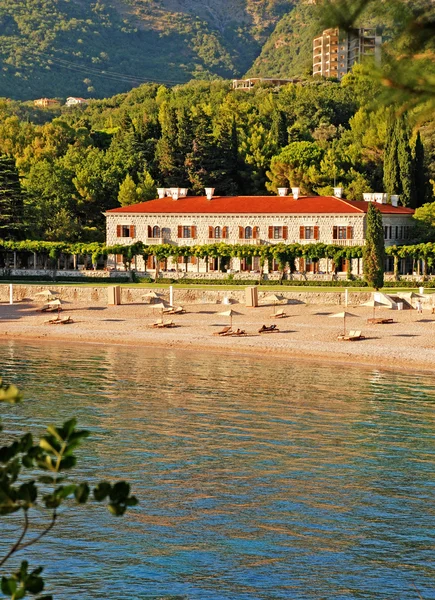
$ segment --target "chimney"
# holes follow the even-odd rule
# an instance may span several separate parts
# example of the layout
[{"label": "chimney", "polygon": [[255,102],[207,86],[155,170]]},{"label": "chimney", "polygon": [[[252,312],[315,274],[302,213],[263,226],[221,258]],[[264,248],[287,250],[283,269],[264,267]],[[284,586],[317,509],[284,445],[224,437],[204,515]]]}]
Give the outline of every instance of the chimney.
[{"label": "chimney", "polygon": [[387,204],[388,194],[382,193],[375,193],[373,195],[374,197],[374,201],[381,204]]},{"label": "chimney", "polygon": [[186,197],[188,192],[188,188],[180,188],[179,190],[179,194],[180,198],[182,198]]},{"label": "chimney", "polygon": [[334,196],[337,198],[342,198],[343,188],[341,187],[334,187]]},{"label": "chimney", "polygon": [[296,201],[299,197],[300,188],[298,187],[292,187],[291,189],[292,191],[293,197]]},{"label": "chimney", "polygon": [[207,199],[208,200],[212,200],[215,189],[216,188],[205,188],[205,192]]},{"label": "chimney", "polygon": [[174,187],[172,188],[170,188],[170,194],[173,200],[178,200],[180,195],[180,188]]},{"label": "chimney", "polygon": [[166,192],[165,188],[157,188],[158,198],[164,198],[166,194]]},{"label": "chimney", "polygon": [[287,196],[288,190],[288,188],[282,187],[281,187],[277,189],[277,192],[279,197],[283,197]]},{"label": "chimney", "polygon": [[391,205],[394,207],[398,207],[399,195],[391,195],[390,197],[391,201]]},{"label": "chimney", "polygon": [[363,193],[363,197],[364,201],[369,202],[371,202],[375,199],[373,198],[374,194],[372,193]]}]

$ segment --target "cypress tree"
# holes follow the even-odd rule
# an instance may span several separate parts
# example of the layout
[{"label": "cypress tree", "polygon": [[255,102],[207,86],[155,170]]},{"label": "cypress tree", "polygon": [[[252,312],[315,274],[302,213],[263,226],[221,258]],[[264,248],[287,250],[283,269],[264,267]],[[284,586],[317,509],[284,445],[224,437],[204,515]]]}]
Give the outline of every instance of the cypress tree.
[{"label": "cypress tree", "polygon": [[384,176],[383,174],[384,191],[389,194],[399,194],[399,190],[401,189],[397,152],[396,118],[390,117],[387,124],[387,136],[384,157]]},{"label": "cypress tree", "polygon": [[286,146],[289,141],[288,137],[287,124],[287,118],[285,112],[278,110],[274,110],[272,117],[272,123],[270,132],[271,140],[277,151]]},{"label": "cypress tree", "polygon": [[415,208],[422,206],[426,201],[428,190],[428,178],[425,163],[425,152],[419,131],[418,130],[414,146],[413,157],[413,173],[415,196]]},{"label": "cypress tree", "polygon": [[363,249],[363,270],[365,279],[369,285],[373,287],[377,290],[383,287],[384,283],[384,272],[385,252],[384,231],[381,213],[374,203],[369,203],[366,220],[366,243]]},{"label": "cypress tree", "polygon": [[18,173],[14,159],[7,156],[0,156],[0,239],[16,239],[23,228],[23,197]]}]

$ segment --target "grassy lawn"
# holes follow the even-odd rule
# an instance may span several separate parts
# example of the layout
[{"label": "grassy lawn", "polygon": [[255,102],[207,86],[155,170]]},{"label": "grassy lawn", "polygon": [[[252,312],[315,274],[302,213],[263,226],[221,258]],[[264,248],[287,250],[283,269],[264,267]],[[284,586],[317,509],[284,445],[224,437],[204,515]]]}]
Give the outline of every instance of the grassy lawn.
[{"label": "grassy lawn", "polygon": [[[36,281],[16,280],[14,281],[0,281],[0,285],[7,285],[10,283],[20,285],[36,285],[49,287],[58,285],[76,287],[107,287],[110,285],[120,285],[121,287],[136,288],[169,288],[170,284],[175,289],[191,289],[231,291],[236,290],[242,291],[247,286],[241,285],[219,285],[197,284],[185,284],[179,283],[175,284],[165,283],[110,283],[106,282],[100,283],[98,281],[92,282],[70,282]],[[267,292],[310,292],[317,293],[322,292],[329,293],[333,292],[337,293],[344,292],[347,288],[349,292],[373,292],[374,288],[362,287],[330,286],[296,286],[260,285],[258,291]],[[419,288],[407,286],[405,281],[403,287],[383,288],[382,292],[388,294],[393,294],[398,292],[415,291]],[[424,293],[435,293],[435,289],[427,288]]]}]

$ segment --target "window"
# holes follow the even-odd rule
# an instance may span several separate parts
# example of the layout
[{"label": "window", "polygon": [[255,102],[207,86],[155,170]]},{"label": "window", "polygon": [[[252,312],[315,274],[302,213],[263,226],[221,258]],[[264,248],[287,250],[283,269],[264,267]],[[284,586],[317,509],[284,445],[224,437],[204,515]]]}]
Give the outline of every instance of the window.
[{"label": "window", "polygon": [[248,226],[246,228],[245,226],[244,235],[245,239],[252,239],[252,227]]},{"label": "window", "polygon": [[319,227],[317,226],[300,226],[300,239],[311,240],[318,240],[319,238]]},{"label": "window", "polygon": [[221,232],[221,228],[220,226],[216,226],[214,229],[214,238],[219,239],[222,237]]},{"label": "window", "polygon": [[269,239],[277,240],[286,239],[288,238],[288,227],[282,226],[269,226]]},{"label": "window", "polygon": [[185,238],[183,239],[192,238],[196,238],[197,229],[196,226],[191,226],[179,225],[178,228],[178,238]]},{"label": "window", "polygon": [[135,226],[133,225],[117,225],[117,237],[120,238],[134,238],[135,236]]},{"label": "window", "polygon": [[227,239],[228,237],[228,227],[226,226],[209,226],[209,239]]},{"label": "window", "polygon": [[387,240],[392,239],[392,226],[384,226],[384,239]]},{"label": "window", "polygon": [[334,226],[333,229],[333,238],[334,240],[341,239],[353,239],[353,227],[351,226]]},{"label": "window", "polygon": [[154,226],[152,232],[152,237],[155,238],[160,238],[160,227],[156,226]]}]

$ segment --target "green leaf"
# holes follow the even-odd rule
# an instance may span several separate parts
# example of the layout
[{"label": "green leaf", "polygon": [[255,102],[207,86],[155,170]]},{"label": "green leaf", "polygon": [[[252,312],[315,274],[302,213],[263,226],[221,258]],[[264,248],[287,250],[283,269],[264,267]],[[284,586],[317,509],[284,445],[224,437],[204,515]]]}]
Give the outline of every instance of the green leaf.
[{"label": "green leaf", "polygon": [[17,588],[17,582],[14,578],[10,578],[2,577],[1,584],[1,589],[2,593],[8,596],[12,596],[15,592]]},{"label": "green leaf", "polygon": [[83,483],[79,485],[78,485],[74,493],[76,501],[81,504],[86,503],[88,499],[90,493],[90,489],[88,484],[87,483]]},{"label": "green leaf", "polygon": [[113,487],[110,493],[110,499],[114,502],[118,502],[123,500],[127,498],[130,492],[130,486],[126,481],[122,481],[116,483]]},{"label": "green leaf", "polygon": [[111,484],[107,482],[100,482],[94,490],[93,492],[95,500],[99,502],[102,501],[110,494],[111,490]]}]

